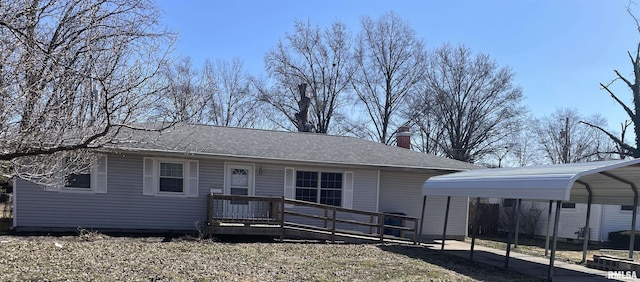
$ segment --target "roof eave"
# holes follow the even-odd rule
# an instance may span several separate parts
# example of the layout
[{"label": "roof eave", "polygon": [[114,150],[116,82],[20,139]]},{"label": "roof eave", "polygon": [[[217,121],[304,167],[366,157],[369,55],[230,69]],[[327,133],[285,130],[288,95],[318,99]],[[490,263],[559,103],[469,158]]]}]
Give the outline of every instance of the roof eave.
[{"label": "roof eave", "polygon": [[434,167],[436,166],[411,166],[386,164],[366,163],[344,162],[329,161],[307,160],[291,159],[285,158],[269,157],[251,156],[228,154],[199,152],[181,151],[156,149],[134,148],[118,147],[120,148],[107,148],[110,150],[115,151],[141,153],[149,153],[154,152],[158,153],[177,154],[191,156],[226,158],[232,158],[258,160],[266,161],[287,162],[291,162],[307,164],[324,164],[340,166],[374,167],[379,168],[404,169],[429,170],[436,170],[454,172],[465,171],[473,168]]}]

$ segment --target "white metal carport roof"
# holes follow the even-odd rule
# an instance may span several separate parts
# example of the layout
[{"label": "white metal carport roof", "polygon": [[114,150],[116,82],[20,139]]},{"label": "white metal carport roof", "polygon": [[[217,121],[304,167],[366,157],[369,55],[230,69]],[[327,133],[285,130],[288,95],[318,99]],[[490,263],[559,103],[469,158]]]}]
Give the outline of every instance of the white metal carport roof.
[{"label": "white metal carport roof", "polygon": [[432,177],[423,184],[423,195],[507,198],[520,199],[566,201],[586,203],[589,194],[586,185],[590,186],[593,194],[593,204],[604,204],[632,205],[634,193],[628,181],[640,187],[640,159],[578,163],[508,168],[482,169],[467,171]]},{"label": "white metal carport roof", "polygon": [[[558,224],[562,201],[568,201],[588,204],[587,216],[584,230],[589,230],[589,220],[592,203],[601,204],[632,205],[638,206],[640,179],[640,159],[563,164],[509,168],[483,169],[448,174],[429,178],[423,185],[423,215],[427,196],[448,196],[442,243],[443,250],[445,239],[450,197],[454,196],[469,197],[484,197],[510,199],[546,200],[550,202],[547,224],[547,247],[548,245],[549,228],[552,201],[556,201],[556,213],[554,222],[553,241],[547,279],[552,280],[553,274]],[[513,212],[508,234],[505,267],[508,268],[512,228],[517,234],[517,224],[514,225],[514,217],[517,223],[517,212]],[[632,230],[630,241],[629,257],[633,258],[633,254],[637,208],[632,212]],[[586,236],[583,245],[583,259],[585,261],[588,238]],[[473,258],[473,248],[476,235],[474,231],[471,247],[470,257]],[[519,209],[519,202],[512,209]]]}]

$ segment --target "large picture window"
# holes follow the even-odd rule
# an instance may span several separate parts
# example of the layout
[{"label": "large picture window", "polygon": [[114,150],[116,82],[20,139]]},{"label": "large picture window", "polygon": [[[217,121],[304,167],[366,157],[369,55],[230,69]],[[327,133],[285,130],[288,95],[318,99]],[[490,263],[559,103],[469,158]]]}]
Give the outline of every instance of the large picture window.
[{"label": "large picture window", "polygon": [[296,185],[295,196],[297,200],[312,202],[336,206],[341,206],[342,200],[343,177],[342,173],[305,171],[296,171]]}]

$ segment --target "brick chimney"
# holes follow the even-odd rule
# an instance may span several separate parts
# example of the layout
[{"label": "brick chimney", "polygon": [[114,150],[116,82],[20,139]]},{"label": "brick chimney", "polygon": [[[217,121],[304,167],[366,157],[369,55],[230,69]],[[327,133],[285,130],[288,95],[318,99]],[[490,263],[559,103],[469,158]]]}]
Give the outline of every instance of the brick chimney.
[{"label": "brick chimney", "polygon": [[409,126],[402,126],[400,127],[399,127],[396,133],[396,142],[398,147],[407,148],[405,149],[410,149],[411,145],[411,134]]}]

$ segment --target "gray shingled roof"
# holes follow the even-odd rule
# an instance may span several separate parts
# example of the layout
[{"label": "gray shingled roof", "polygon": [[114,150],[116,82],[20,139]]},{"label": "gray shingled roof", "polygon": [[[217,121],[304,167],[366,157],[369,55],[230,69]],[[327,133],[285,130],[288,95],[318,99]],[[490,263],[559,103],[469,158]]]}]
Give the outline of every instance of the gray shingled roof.
[{"label": "gray shingled roof", "polygon": [[181,153],[252,158],[271,160],[281,160],[320,163],[409,168],[422,168],[452,170],[465,170],[477,168],[477,166],[467,163],[365,140],[360,138],[309,133],[289,132],[201,125],[176,125],[171,129],[161,133],[155,132],[132,132],[130,137],[134,142],[117,144],[115,148],[123,150],[176,152]]}]

